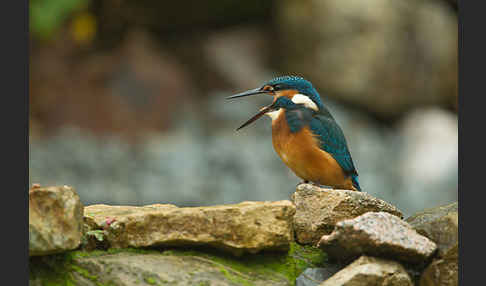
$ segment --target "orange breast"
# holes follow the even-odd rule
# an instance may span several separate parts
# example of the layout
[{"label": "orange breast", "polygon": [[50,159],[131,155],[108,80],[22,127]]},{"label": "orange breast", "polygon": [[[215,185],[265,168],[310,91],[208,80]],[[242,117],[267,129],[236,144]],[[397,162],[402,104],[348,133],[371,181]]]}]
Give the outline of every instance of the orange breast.
[{"label": "orange breast", "polygon": [[305,180],[324,185],[331,186],[338,188],[353,189],[351,179],[345,175],[343,171],[335,159],[328,153],[320,149],[318,144],[318,140],[313,134],[308,127],[302,128],[299,132],[291,133],[285,117],[283,109],[276,119],[272,121],[272,140],[275,151],[286,165],[299,177]]}]

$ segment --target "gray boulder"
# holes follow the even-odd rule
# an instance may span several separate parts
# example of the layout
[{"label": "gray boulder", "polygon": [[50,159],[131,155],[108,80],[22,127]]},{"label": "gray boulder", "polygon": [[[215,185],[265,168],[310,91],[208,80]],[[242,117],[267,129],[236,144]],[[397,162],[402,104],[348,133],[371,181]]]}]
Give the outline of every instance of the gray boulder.
[{"label": "gray boulder", "polygon": [[335,230],[329,235],[324,235],[319,242],[318,246],[332,256],[343,261],[363,254],[381,257],[387,257],[397,260],[414,263],[419,263],[427,261],[434,253],[437,248],[436,244],[424,236],[419,234],[407,223],[395,216],[384,212],[369,212],[356,218],[342,221],[337,224]]}]

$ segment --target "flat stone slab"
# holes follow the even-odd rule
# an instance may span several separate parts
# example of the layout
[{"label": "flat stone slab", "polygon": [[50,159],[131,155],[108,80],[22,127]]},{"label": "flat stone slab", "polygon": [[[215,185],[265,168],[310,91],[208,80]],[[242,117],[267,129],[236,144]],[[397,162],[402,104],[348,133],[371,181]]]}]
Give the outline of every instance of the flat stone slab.
[{"label": "flat stone slab", "polygon": [[331,233],[338,222],[347,219],[351,219],[368,212],[387,212],[400,218],[404,218],[402,212],[392,205],[382,200],[376,198],[364,192],[360,192],[345,190],[324,189],[310,184],[301,184],[297,186],[296,191],[292,196],[292,200],[296,207],[296,212],[293,219],[294,228],[296,235],[296,240],[302,244],[311,244],[315,245],[323,235]]},{"label": "flat stone slab", "polygon": [[59,186],[43,187],[37,186],[29,190],[29,256],[35,256],[53,254],[77,248],[80,245],[83,233],[83,206],[73,187],[67,186]]},{"label": "flat stone slab", "polygon": [[[163,285],[184,286],[188,285],[205,286],[253,285],[258,286],[288,286],[292,285],[285,275],[271,270],[260,271],[260,269],[242,268],[236,258],[234,263],[229,259],[224,261],[218,257],[198,253],[194,254],[167,250],[163,252],[128,249],[108,252],[101,251],[82,253],[82,255],[71,254],[70,259],[63,264],[59,263],[52,266],[54,262],[40,261],[31,261],[30,267],[32,272],[29,276],[29,285],[33,286],[54,285],[72,285],[95,286],[106,285],[129,286],[135,285],[140,286]],[[46,264],[53,268],[46,269]],[[48,271],[56,273],[45,273]]]},{"label": "flat stone slab", "polygon": [[85,207],[85,222],[93,228],[104,229],[109,246],[114,248],[137,247],[164,246],[207,245],[231,252],[236,255],[240,255],[246,252],[251,253],[256,253],[262,250],[288,250],[290,242],[293,241],[292,218],[295,212],[295,207],[289,200],[270,202],[244,202],[237,204],[201,207],[186,207],[180,208],[173,205],[156,204],[145,206],[123,206],[93,205]]},{"label": "flat stone slab", "polygon": [[457,246],[458,242],[458,202],[433,208],[417,213],[406,219],[407,222],[419,233],[427,237],[436,243],[438,247],[438,253],[439,257],[443,257],[448,251]]},{"label": "flat stone slab", "polygon": [[324,235],[321,239],[318,246],[328,253],[329,255],[341,260],[353,258],[363,254],[381,257],[387,257],[398,260],[414,263],[418,263],[423,262],[430,258],[437,248],[436,244],[424,236],[419,234],[407,223],[396,216],[383,212],[369,212],[356,218],[342,221],[337,224],[335,230],[329,235]]},{"label": "flat stone slab", "polygon": [[353,286],[362,285],[385,286],[412,286],[414,285],[410,277],[402,265],[397,262],[373,257],[361,256],[361,257],[319,285],[320,286]]}]

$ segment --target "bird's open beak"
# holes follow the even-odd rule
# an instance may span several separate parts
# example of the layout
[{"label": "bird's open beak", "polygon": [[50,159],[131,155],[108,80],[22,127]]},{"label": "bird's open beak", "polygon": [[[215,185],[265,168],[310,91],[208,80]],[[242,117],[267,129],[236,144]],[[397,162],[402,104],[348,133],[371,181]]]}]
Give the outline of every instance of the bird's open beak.
[{"label": "bird's open beak", "polygon": [[230,99],[242,97],[254,95],[261,94],[270,94],[271,92],[272,91],[264,90],[259,89],[261,88],[258,88],[254,89],[239,93],[238,94],[227,97],[226,99]]},{"label": "bird's open beak", "polygon": [[[261,88],[257,88],[255,89],[249,90],[226,98],[226,99],[230,99],[249,96],[253,95],[262,94],[268,94],[272,96],[273,92],[268,90],[262,90]],[[271,105],[260,109],[260,112],[251,118],[246,122],[236,129],[237,131],[247,126],[252,123],[258,119],[266,113],[272,111],[273,109],[273,104]]]},{"label": "bird's open beak", "polygon": [[235,130],[237,130],[237,131],[249,125],[264,115],[265,113],[270,112],[274,110],[273,103],[272,105],[265,107],[261,108],[259,113],[258,113],[251,118]]}]

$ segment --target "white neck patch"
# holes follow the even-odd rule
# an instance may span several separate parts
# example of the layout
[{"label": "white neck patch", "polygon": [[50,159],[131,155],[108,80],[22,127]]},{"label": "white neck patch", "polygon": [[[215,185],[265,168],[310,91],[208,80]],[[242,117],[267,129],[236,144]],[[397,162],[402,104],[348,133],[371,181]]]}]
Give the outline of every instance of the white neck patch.
[{"label": "white neck patch", "polygon": [[279,108],[281,109],[274,111],[265,113],[265,115],[269,116],[272,120],[273,121],[277,119],[280,115],[282,113],[283,109]]},{"label": "white neck patch", "polygon": [[318,108],[316,104],[307,96],[302,94],[296,94],[292,97],[292,101],[296,104],[304,104],[305,107],[308,108],[318,111]]}]

